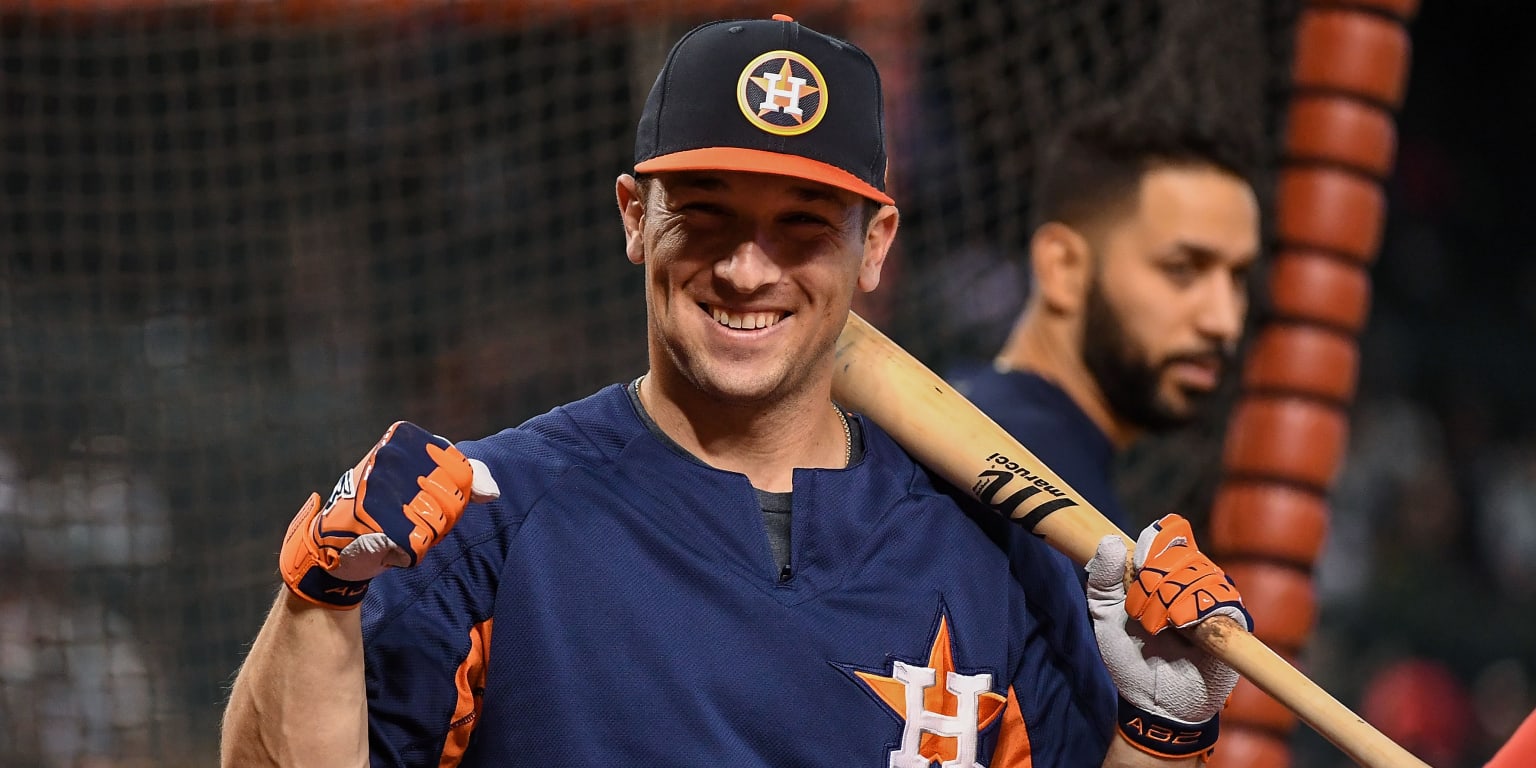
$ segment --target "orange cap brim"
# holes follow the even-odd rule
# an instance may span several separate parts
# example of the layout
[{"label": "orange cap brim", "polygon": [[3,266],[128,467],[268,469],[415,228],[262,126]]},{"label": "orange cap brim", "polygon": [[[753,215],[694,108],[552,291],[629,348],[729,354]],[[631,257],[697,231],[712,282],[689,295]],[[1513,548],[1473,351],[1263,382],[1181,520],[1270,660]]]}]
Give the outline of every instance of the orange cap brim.
[{"label": "orange cap brim", "polygon": [[849,191],[883,204],[894,205],[893,198],[841,168],[802,156],[735,147],[711,147],[678,152],[660,156],[636,164],[634,170],[639,173],[652,173],[670,171],[704,171],[711,170],[761,173],[799,178],[818,182]]}]

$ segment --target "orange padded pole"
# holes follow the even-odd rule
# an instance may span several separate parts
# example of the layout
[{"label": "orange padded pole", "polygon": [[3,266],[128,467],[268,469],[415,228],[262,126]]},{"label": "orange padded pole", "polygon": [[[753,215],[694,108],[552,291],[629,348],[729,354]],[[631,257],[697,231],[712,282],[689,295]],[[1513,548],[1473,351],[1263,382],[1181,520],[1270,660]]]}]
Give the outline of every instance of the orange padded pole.
[{"label": "orange padded pole", "polygon": [[[1292,661],[1308,642],[1317,614],[1311,570],[1321,549],[1328,524],[1327,494],[1341,465],[1347,440],[1347,414],[1355,396],[1359,336],[1369,311],[1369,267],[1378,253],[1385,210],[1384,181],[1391,171],[1396,146],[1395,113],[1401,103],[1411,53],[1406,25],[1417,9],[1417,0],[1308,0],[1298,20],[1292,71],[1293,87],[1276,195],[1275,228],[1278,245],[1267,290],[1276,317],[1254,335],[1244,367],[1241,390],[1225,437],[1222,478],[1212,508],[1209,539],[1215,557],[1233,576],[1255,616],[1257,638]],[[1219,768],[1285,768],[1292,764],[1288,741],[1297,721],[1296,716],[1245,680],[1240,683],[1222,716],[1223,734],[1211,765]]]}]

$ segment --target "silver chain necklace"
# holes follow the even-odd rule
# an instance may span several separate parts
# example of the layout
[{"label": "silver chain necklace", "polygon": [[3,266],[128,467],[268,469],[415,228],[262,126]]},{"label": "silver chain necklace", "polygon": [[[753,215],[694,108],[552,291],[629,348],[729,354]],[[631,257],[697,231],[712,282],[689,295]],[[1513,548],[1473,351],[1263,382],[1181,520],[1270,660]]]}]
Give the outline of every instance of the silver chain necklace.
[{"label": "silver chain necklace", "polygon": [[840,407],[833,403],[832,406],[840,419],[845,439],[845,450],[844,469],[851,464],[851,431],[847,416]]}]

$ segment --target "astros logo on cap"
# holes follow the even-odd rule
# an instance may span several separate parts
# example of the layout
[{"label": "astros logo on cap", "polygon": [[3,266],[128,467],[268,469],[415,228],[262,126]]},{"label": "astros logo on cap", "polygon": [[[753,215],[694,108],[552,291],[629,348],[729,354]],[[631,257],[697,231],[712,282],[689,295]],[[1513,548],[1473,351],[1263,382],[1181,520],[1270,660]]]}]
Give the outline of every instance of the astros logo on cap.
[{"label": "astros logo on cap", "polygon": [[752,125],[772,134],[790,136],[802,134],[814,128],[825,114],[828,94],[822,75],[815,65],[801,54],[784,49],[761,54],[743,69],[737,85],[737,100],[743,114]]}]

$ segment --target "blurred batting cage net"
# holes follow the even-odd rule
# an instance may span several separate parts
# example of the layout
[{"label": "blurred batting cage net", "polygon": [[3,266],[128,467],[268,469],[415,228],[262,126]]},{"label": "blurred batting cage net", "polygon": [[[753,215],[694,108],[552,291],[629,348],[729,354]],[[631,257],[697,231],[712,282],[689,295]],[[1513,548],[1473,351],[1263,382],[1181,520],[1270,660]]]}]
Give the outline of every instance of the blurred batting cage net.
[{"label": "blurred batting cage net", "polygon": [[[410,419],[454,440],[482,436],[645,369],[642,274],[625,259],[612,184],[631,164],[634,120],[669,44],[704,19],[785,13],[866,47],[882,67],[890,116],[891,188],[903,211],[902,233],[883,287],[858,309],[940,373],[993,355],[1022,301],[1031,172],[1039,144],[1065,113],[1112,94],[1138,93],[1149,106],[1210,109],[1211,119],[1234,120],[1270,153],[1283,105],[1293,3],[1099,0],[920,2],[272,2],[35,0],[0,5],[0,451],[0,765],[28,766],[209,764],[226,686],[276,593],[275,552],[290,517],[311,490],[326,490],[394,419]],[[1213,456],[1222,432],[1218,421],[1189,435],[1180,464],[1149,459],[1126,474],[1133,507],[1151,513],[1199,493],[1215,461],[1188,461],[1191,450]]]}]

